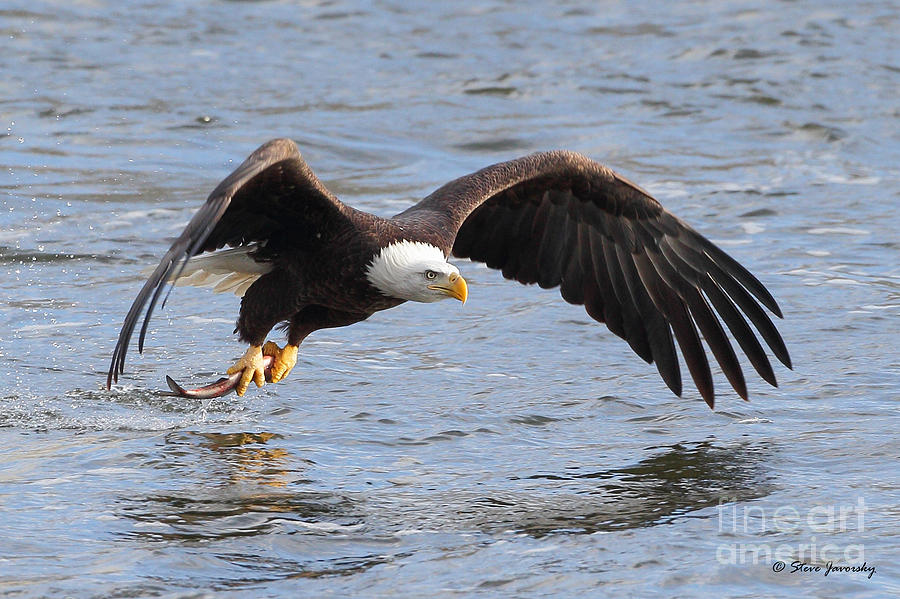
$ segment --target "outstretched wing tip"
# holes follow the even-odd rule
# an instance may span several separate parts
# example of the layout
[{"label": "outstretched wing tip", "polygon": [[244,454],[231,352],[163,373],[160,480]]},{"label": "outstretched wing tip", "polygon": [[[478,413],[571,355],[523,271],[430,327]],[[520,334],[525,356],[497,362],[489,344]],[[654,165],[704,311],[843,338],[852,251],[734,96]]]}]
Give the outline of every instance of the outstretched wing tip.
[{"label": "outstretched wing tip", "polygon": [[[138,351],[142,354],[149,321],[159,300],[164,308],[172,288],[161,297],[168,280],[178,278],[190,257],[228,245],[236,245],[268,239],[279,231],[272,229],[270,216],[261,209],[271,202],[277,204],[285,196],[292,202],[302,200],[307,208],[303,218],[308,218],[309,210],[326,211],[330,214],[343,214],[340,202],[322,185],[302,159],[296,142],[288,138],[275,138],[259,146],[256,150],[213,189],[206,201],[194,215],[178,238],[174,241],[136,297],[124,321],[113,356],[111,371],[113,382],[123,370],[126,351],[142,313],[144,314],[138,342]],[[248,223],[248,215],[259,215],[260,221]],[[248,237],[248,229],[254,232],[254,237]]]},{"label": "outstretched wing tip", "polygon": [[774,308],[772,311],[774,315],[780,319],[784,319],[784,315],[780,307],[777,303],[775,305],[774,303]]},{"label": "outstretched wing tip", "polygon": [[[582,155],[571,151],[552,151],[497,164],[447,184],[416,206],[447,212],[458,229],[453,252],[500,270],[505,278],[559,288],[565,301],[583,305],[590,316],[627,341],[640,358],[651,357],[668,388],[680,398],[682,389],[677,353],[682,354],[697,390],[711,409],[715,407],[708,349],[737,395],[748,401],[747,384],[732,343],[737,342],[763,380],[778,386],[761,341],[765,342],[780,362],[792,368],[784,342],[767,313],[783,318],[783,312],[769,290],[740,263],[666,209],[636,184]],[[756,327],[753,332],[745,318]]]}]

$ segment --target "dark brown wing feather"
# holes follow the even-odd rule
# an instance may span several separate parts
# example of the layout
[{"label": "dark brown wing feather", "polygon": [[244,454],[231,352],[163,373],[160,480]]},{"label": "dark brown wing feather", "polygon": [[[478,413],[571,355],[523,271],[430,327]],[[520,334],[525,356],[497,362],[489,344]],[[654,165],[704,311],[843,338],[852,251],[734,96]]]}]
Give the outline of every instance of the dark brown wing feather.
[{"label": "dark brown wing feather", "polygon": [[123,371],[128,344],[143,310],[147,306],[137,348],[142,351],[149,320],[167,282],[173,275],[177,277],[190,257],[226,246],[236,246],[257,242],[265,242],[262,254],[274,257],[280,249],[328,234],[327,228],[339,226],[350,210],[329,193],[304,162],[295,143],[287,139],[276,139],[265,144],[252,153],[240,166],[218,185],[171,246],[139,292],[124,320],[112,358],[107,380],[108,388]]},{"label": "dark brown wing feather", "polygon": [[643,190],[607,168],[583,156],[570,152],[548,152],[494,165],[449,183],[394,219],[442,232],[437,238],[447,252],[481,262],[524,284],[536,283],[545,288],[559,286],[564,300],[585,306],[587,313],[624,339],[641,358],[655,364],[670,390],[681,396],[681,374],[675,350],[676,340],[699,392],[711,407],[715,404],[712,377],[701,339],[705,341],[734,390],[746,400],[747,388],[737,357],[720,321],[725,324],[762,378],[774,386],[777,382],[763,348],[741,313],[747,316],[782,364],[792,366],[782,338],[762,307],[781,317],[777,304],[765,287],[735,260],[669,212]]}]

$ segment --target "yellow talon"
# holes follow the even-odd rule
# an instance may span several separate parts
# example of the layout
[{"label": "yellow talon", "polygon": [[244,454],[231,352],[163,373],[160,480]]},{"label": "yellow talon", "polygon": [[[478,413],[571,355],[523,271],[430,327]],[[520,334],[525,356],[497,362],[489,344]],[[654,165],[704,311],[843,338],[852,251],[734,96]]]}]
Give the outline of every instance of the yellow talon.
[{"label": "yellow talon", "polygon": [[238,396],[243,396],[252,380],[258,387],[262,387],[265,383],[265,378],[262,347],[251,345],[239,361],[227,370],[228,375],[239,372],[243,373],[236,387],[236,392]]},{"label": "yellow talon", "polygon": [[286,345],[283,349],[278,347],[274,342],[267,342],[262,349],[263,355],[270,355],[274,357],[270,372],[270,378],[271,382],[278,382],[286,377],[291,371],[296,364],[298,354],[299,346],[295,345]]}]

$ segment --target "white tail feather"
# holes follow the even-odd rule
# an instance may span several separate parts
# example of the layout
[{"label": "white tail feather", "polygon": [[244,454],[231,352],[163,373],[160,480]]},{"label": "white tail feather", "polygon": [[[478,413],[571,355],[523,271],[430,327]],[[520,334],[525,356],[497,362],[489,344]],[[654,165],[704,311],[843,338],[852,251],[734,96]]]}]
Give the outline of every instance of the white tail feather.
[{"label": "white tail feather", "polygon": [[211,287],[214,292],[232,292],[239,297],[243,297],[249,287],[261,276],[273,270],[271,264],[257,262],[247,254],[256,250],[257,246],[253,245],[220,251],[190,258],[186,264],[179,278],[175,281],[175,285],[182,286]]}]

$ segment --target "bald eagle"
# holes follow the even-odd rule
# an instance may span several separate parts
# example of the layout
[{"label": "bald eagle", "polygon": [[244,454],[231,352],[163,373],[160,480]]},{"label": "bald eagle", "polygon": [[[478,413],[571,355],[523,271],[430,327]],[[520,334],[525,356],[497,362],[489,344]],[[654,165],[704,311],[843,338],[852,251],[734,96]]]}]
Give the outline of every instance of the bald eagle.
[{"label": "bald eagle", "polygon": [[[655,365],[665,384],[679,397],[683,391],[675,341],[700,394],[711,408],[714,404],[713,382],[701,335],[736,393],[747,400],[745,378],[720,318],[762,379],[777,387],[772,367],[748,320],[781,363],[792,367],[785,344],[764,308],[782,318],[778,305],[761,282],[730,256],[663,207],[643,189],[599,163],[571,151],[542,152],[493,165],[450,182],[410,208],[388,219],[345,206],[315,177],[291,139],[275,139],[262,146],[215,188],[143,285],[124,320],[108,372],[107,389],[123,371],[129,341],[146,306],[137,349],[142,352],[150,318],[168,282],[214,286],[217,291],[233,291],[242,298],[235,332],[250,348],[227,372],[240,375],[235,391],[242,396],[251,382],[264,385],[264,355],[273,383],[283,379],[296,364],[299,344],[315,330],[349,325],[407,301],[430,302],[450,298],[466,302],[467,283],[449,256],[478,261],[521,283],[559,289],[563,300],[584,307],[589,315],[626,341],[640,358]],[[283,347],[265,339],[279,323],[287,327],[287,344]]]}]

